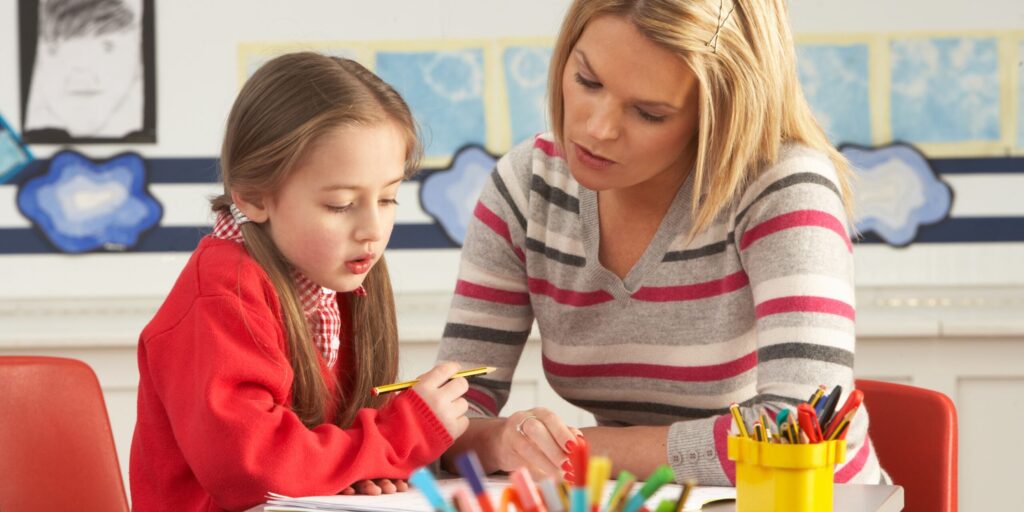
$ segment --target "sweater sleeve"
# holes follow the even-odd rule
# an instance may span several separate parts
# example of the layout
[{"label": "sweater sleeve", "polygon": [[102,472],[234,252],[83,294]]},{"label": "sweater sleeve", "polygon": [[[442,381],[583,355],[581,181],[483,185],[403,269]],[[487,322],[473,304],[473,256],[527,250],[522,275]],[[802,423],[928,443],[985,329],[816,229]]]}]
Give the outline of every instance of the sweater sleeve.
[{"label": "sweater sleeve", "polygon": [[498,369],[484,378],[472,378],[470,389],[465,396],[469,402],[471,416],[496,416],[508,399],[512,377],[533,324],[525,260],[527,198],[529,191],[527,177],[532,146],[524,144],[514,149],[499,160],[477,203],[463,244],[459,273],[438,356],[438,361],[458,361],[464,369],[479,366],[494,366]]},{"label": "sweater sleeve", "polygon": [[[756,396],[740,405],[748,426],[763,412],[773,420],[777,412],[806,400],[820,383],[830,388],[841,384],[844,398],[852,390],[854,353],[854,293],[852,246],[847,230],[847,221],[832,165],[823,156],[786,162],[791,165],[775,166],[758,179],[745,193],[734,216],[735,245],[753,297],[757,343]],[[706,485],[732,485],[735,480],[735,464],[727,459],[726,439],[731,427],[731,414],[675,423],[669,429],[668,454],[678,479],[691,477]],[[855,458],[866,437],[866,413],[856,420],[847,437],[849,458]],[[844,467],[837,467],[837,478]]]},{"label": "sweater sleeve", "polygon": [[343,429],[327,423],[308,429],[288,406],[293,375],[283,346],[283,336],[269,307],[258,308],[235,296],[199,296],[177,324],[146,341],[145,360],[156,393],[164,405],[170,427],[190,470],[219,506],[226,509],[242,509],[262,502],[268,490],[289,495],[332,495],[359,479],[384,477],[406,478],[413,469],[436,459],[453,441],[443,426],[415,392],[403,392],[381,409],[361,409],[350,428]]}]

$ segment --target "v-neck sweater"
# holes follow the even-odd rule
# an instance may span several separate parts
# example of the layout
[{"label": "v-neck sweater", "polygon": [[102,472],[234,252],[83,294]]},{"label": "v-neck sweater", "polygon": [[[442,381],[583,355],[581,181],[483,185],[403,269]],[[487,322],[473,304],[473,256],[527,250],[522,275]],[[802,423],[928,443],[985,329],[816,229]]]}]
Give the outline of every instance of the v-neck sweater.
[{"label": "v-neck sweater", "polygon": [[[474,378],[467,396],[476,415],[496,416],[508,400],[512,378],[534,321],[540,333],[544,374],[554,391],[569,402],[592,413],[600,426],[670,425],[665,456],[679,480],[695,477],[703,485],[732,485],[736,466],[727,459],[726,440],[731,427],[730,404],[736,402],[750,421],[764,411],[771,416],[806,399],[821,384],[853,390],[854,328],[855,315],[852,248],[835,168],[824,153],[796,144],[785,144],[777,161],[763,169],[704,231],[689,239],[693,182],[689,177],[680,187],[649,244],[623,280],[599,262],[600,232],[597,193],[577,183],[549,133],[521,144],[500,159],[475,208],[462,249],[460,269],[438,359],[458,361],[465,367],[492,365],[499,369],[485,378]],[[847,432],[847,461],[835,467],[838,482],[877,483],[885,480],[867,434],[868,414],[862,407]]]}]

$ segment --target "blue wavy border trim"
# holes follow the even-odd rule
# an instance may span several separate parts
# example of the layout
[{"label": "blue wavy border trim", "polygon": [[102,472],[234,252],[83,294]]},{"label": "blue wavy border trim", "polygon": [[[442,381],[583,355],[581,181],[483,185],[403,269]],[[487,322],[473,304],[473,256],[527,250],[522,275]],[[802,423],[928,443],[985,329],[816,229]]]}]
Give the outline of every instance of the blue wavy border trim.
[{"label": "blue wavy border trim", "polygon": [[[938,224],[922,227],[913,243],[987,243],[1024,242],[1024,217],[970,217],[966,218],[949,218]],[[197,157],[193,158],[156,158],[146,159],[149,184],[215,183],[219,178],[217,158]],[[210,226],[193,226],[171,227],[161,226],[145,234],[136,246],[124,252],[188,252],[193,250],[201,237],[210,231]],[[930,159],[930,163],[939,174],[1024,173],[1024,157],[996,157],[992,158],[960,158]],[[438,224],[396,224],[389,247],[393,250],[414,249],[457,249]],[[61,252],[46,240],[45,236],[34,228],[0,228],[0,254],[52,254]],[[45,172],[49,165],[49,159],[32,161],[20,172],[10,180],[9,184],[20,185],[29,179]],[[856,243],[863,244],[880,244],[885,242],[872,233],[867,233]]]},{"label": "blue wavy border trim", "polygon": [[[922,227],[913,244],[944,243],[993,243],[1024,242],[1024,217],[980,217],[976,218],[950,218],[939,224]],[[180,227],[160,227],[145,234],[136,246],[124,252],[133,253],[160,252],[191,252],[201,238],[211,230],[209,226],[184,226]],[[427,249],[458,249],[436,224],[396,224],[389,246],[389,250]],[[30,228],[2,228],[0,232],[0,254],[25,254],[60,253],[37,230]],[[883,244],[882,240],[869,232],[856,243],[866,245]]]}]

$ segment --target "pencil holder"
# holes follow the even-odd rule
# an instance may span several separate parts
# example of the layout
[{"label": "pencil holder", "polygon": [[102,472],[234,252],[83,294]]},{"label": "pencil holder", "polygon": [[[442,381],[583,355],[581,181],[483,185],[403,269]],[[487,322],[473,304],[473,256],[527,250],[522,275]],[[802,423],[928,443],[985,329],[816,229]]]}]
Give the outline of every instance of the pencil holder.
[{"label": "pencil holder", "polygon": [[730,436],[728,440],[728,458],[736,462],[737,512],[831,512],[833,508],[833,477],[835,464],[843,462],[845,458],[846,445],[844,440],[827,441],[813,444],[782,444],[759,442],[749,438]]}]

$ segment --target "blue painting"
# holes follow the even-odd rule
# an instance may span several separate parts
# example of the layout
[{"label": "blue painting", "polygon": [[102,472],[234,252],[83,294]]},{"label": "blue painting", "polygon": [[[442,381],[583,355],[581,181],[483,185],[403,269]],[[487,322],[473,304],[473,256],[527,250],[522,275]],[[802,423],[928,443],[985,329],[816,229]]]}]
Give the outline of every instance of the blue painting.
[{"label": "blue painting", "polygon": [[122,251],[134,247],[143,232],[155,226],[162,216],[162,207],[147,190],[145,161],[137,154],[123,154],[103,162],[96,162],[74,151],[64,150],[53,157],[45,174],[29,180],[19,188],[17,199],[19,209],[49,241],[61,251],[69,253],[81,253],[95,250]]},{"label": "blue painting", "polygon": [[29,149],[20,139],[18,135],[7,123],[3,116],[0,116],[0,183],[4,183],[12,178],[33,160],[33,156]]},{"label": "blue painting", "polygon": [[850,143],[866,145],[872,143],[869,83],[869,52],[867,44],[803,44],[797,46],[798,58],[798,74],[804,91],[818,121],[834,144]]},{"label": "blue painting", "polygon": [[463,50],[411,52],[379,52],[376,59],[376,73],[397,89],[410,106],[422,133],[426,157],[451,157],[459,147],[471,143],[482,144],[486,139],[486,130],[483,93],[485,85],[484,76],[483,51],[477,47]]},{"label": "blue painting", "polygon": [[548,73],[552,50],[546,47],[514,46],[506,49],[503,56],[503,62],[508,104],[511,137],[513,146],[542,132],[548,131],[546,94]]},{"label": "blue painting", "polygon": [[423,208],[442,228],[448,237],[460,247],[463,243],[466,232],[479,196],[497,162],[496,157],[491,155],[479,146],[467,146],[459,151],[455,156],[450,167],[432,172],[425,177],[420,189],[420,201]]},{"label": "blue painting", "polygon": [[857,173],[855,197],[856,201],[856,228],[861,233],[873,232],[888,244],[895,246],[906,246],[914,240],[921,226],[937,223],[948,217],[952,207],[953,195],[950,186],[942,181],[921,153],[911,146],[899,143],[879,148],[867,148],[848,146],[841,148],[843,155],[851,162]]},{"label": "blue painting", "polygon": [[894,40],[891,44],[891,118],[893,139],[922,143],[978,141],[998,141],[1000,137],[1000,88],[997,39],[991,38],[950,37],[942,38]]}]

